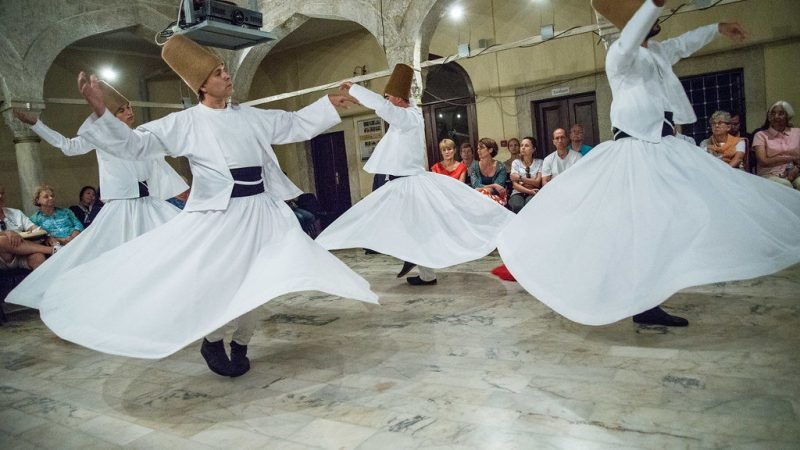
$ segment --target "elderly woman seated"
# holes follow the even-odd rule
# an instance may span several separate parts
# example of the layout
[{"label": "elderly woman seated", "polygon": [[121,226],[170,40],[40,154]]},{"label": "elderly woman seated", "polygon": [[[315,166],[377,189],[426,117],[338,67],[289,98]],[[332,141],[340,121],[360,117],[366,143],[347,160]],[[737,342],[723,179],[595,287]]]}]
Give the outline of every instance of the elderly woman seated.
[{"label": "elderly woman seated", "polygon": [[82,224],[72,212],[68,209],[55,207],[55,194],[53,188],[48,185],[41,185],[36,188],[33,199],[33,204],[41,209],[33,214],[30,219],[34,223],[48,232],[50,236],[50,245],[65,245],[77,237],[84,228]]},{"label": "elderly woman seated", "polygon": [[756,133],[753,139],[753,148],[755,152],[758,164],[758,175],[790,187],[800,190],[800,170],[798,166],[800,162],[800,128],[792,128],[791,121],[794,115],[794,111],[790,104],[784,101],[778,101],[768,110],[767,119],[769,127]]},{"label": "elderly woman seated", "polygon": [[491,198],[502,205],[506,205],[507,192],[505,186],[507,179],[507,172],[504,164],[493,159],[498,154],[498,147],[496,141],[490,138],[483,138],[479,140],[477,151],[479,160],[469,168],[469,174],[472,187]]},{"label": "elderly woman seated", "polygon": [[24,239],[21,233],[34,231],[39,228],[20,210],[5,207],[5,187],[0,184],[0,270],[25,269],[33,270],[43,263],[48,255],[52,255],[57,249],[43,245],[31,240]]},{"label": "elderly woman seated", "polygon": [[730,134],[731,126],[731,115],[725,111],[715,111],[710,118],[711,136],[700,143],[700,147],[705,149],[710,153],[733,168],[743,168],[743,164],[746,147],[745,141],[740,138]]}]

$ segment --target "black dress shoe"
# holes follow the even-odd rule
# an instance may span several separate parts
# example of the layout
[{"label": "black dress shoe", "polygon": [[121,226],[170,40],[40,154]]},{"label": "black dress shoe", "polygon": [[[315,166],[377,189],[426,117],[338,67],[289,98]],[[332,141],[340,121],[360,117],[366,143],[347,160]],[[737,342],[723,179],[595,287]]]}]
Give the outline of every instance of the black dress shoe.
[{"label": "black dress shoe", "polygon": [[404,276],[412,270],[416,265],[415,263],[405,262],[401,270],[397,275],[397,279]]},{"label": "black dress shoe", "polygon": [[413,276],[415,277],[410,277],[406,278],[408,284],[416,286],[423,285],[436,285],[437,283],[437,279],[429,280],[431,281],[426,281],[422,280],[419,276]]},{"label": "black dress shoe", "polygon": [[250,362],[246,355],[247,353],[247,345],[241,345],[232,340],[230,345],[231,349],[231,370],[230,377],[237,377],[244,374],[250,370]]},{"label": "black dress shoe", "polygon": [[205,360],[210,370],[215,373],[222,376],[231,376],[232,370],[231,363],[225,351],[224,342],[220,340],[213,343],[204,338],[201,347],[201,354]]},{"label": "black dress shoe", "polygon": [[634,322],[638,324],[670,326],[675,327],[683,327],[688,326],[689,323],[687,319],[669,314],[659,307],[656,307],[639,314],[634,315],[632,318]]}]

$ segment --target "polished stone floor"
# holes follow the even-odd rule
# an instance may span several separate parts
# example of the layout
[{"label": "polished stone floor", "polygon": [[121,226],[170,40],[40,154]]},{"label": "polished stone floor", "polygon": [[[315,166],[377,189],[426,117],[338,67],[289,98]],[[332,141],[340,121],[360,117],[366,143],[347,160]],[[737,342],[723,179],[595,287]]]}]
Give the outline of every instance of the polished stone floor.
[{"label": "polished stone floor", "polygon": [[195,344],[164,360],[154,361],[108,356],[64,342],[49,332],[34,311],[18,311],[0,330],[0,449],[220,448],[233,449],[335,449],[696,448],[800,448],[800,266],[760,279],[692,288],[675,295],[664,306],[691,319],[688,329],[640,327],[627,320],[603,327],[580,326],[561,318],[526,293],[515,283],[501,282],[486,273],[499,262],[496,255],[439,272],[439,285],[414,288],[393,277],[400,264],[391,258],[352,250],[336,254],[368,279],[382,300],[382,307],[316,294],[285,296],[260,308],[261,322],[250,348],[253,370],[239,379],[221,378],[208,371]]}]

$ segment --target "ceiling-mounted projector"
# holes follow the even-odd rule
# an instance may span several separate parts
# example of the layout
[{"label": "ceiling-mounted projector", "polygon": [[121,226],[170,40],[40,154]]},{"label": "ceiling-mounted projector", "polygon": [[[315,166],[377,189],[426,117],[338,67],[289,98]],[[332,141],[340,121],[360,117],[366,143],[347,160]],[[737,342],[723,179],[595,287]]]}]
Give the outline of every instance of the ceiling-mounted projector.
[{"label": "ceiling-mounted projector", "polygon": [[215,47],[236,50],[248,47],[275,39],[273,34],[259,30],[263,24],[262,13],[242,8],[232,2],[223,0],[183,0],[179,23],[173,29],[174,33],[185,35],[200,44]]}]

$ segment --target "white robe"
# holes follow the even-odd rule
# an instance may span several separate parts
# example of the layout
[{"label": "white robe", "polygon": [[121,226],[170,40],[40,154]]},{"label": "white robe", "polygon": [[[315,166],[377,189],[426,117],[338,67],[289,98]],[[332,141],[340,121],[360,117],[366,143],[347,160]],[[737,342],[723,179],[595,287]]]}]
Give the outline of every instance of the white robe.
[{"label": "white robe", "polygon": [[[672,111],[685,111],[690,106],[684,95],[675,97],[667,80],[674,78],[671,68],[639,46],[661,11],[647,0],[623,30],[619,40],[608,50],[607,69],[613,94],[612,117],[625,118],[613,125],[637,137],[599,144],[568,171],[547,184],[510,224],[510,230],[536,230],[533,238],[521,242],[516,232],[502,233],[498,249],[509,271],[528,292],[566,318],[587,325],[607,324],[653,308],[681,289],[696,285],[762,276],[800,262],[800,192],[725,165],[698,147],[671,136],[660,137],[664,109],[661,100],[666,99]],[[708,28],[701,28],[700,35],[710,35]],[[656,78],[643,79],[643,72]],[[695,40],[697,31],[687,34]]]},{"label": "white robe", "polygon": [[[129,161],[117,158],[101,150],[96,150],[102,199],[107,201],[91,225],[28,276],[7,297],[5,301],[34,308],[39,308],[43,295],[59,275],[167,222],[179,214],[179,209],[164,201],[187,190],[188,186],[183,180],[162,157],[143,161]],[[31,129],[51,145],[59,149],[67,156],[82,155],[96,148],[82,136],[70,139],[51,129],[40,120]],[[151,196],[139,199],[139,181],[147,181]],[[87,288],[91,285],[91,281],[87,281]]]},{"label": "white robe", "polygon": [[414,106],[403,108],[395,106],[377,94],[354,84],[349,92],[363,105],[372,109],[391,126],[364,168],[369,171],[404,176],[388,182],[353,206],[320,234],[315,240],[327,249],[364,247],[430,268],[442,268],[481,258],[493,251],[499,234],[513,216],[511,212],[463,183],[450,177],[425,171],[424,123],[421,112]]},{"label": "white robe", "polygon": [[[86,129],[84,136],[95,143],[103,142],[118,157],[150,157],[167,153],[188,158],[193,172],[193,187],[186,209],[170,222],[62,275],[57,282],[58,289],[48,289],[40,308],[43,321],[60,337],[100,351],[132,357],[155,358],[165,357],[245,313],[278,296],[297,291],[316,290],[335,295],[376,303],[378,297],[370,291],[368,283],[303,233],[292,211],[282,199],[294,195],[295,188],[281,172],[270,144],[307,140],[340,120],[329,100],[325,98],[295,113],[234,106],[218,110],[199,105],[145,125],[132,132],[107,112]],[[262,166],[266,193],[230,199],[234,183],[229,168]]]}]

